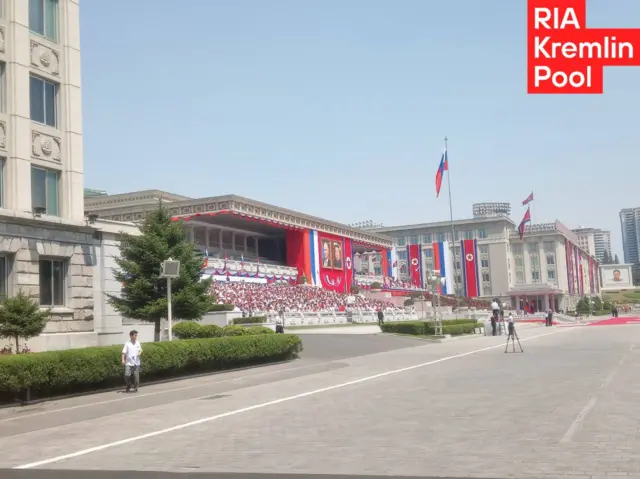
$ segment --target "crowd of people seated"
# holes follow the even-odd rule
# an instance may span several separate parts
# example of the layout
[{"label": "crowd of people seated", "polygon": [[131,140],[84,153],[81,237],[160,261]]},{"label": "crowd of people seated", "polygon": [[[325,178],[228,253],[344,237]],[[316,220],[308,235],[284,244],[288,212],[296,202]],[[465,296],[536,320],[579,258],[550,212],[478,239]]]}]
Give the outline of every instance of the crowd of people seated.
[{"label": "crowd of people seated", "polygon": [[348,308],[357,311],[372,311],[397,309],[390,302],[366,298],[356,295],[354,303],[348,305],[348,295],[320,288],[299,285],[277,284],[269,284],[242,282],[213,282],[211,291],[219,304],[232,304],[241,311],[248,314],[290,312],[313,312],[344,311]]}]

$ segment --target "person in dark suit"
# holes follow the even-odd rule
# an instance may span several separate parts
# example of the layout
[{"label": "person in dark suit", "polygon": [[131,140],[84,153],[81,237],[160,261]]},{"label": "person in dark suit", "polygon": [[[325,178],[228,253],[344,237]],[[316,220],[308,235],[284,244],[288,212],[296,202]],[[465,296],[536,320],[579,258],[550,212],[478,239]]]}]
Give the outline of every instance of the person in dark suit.
[{"label": "person in dark suit", "polygon": [[378,317],[378,321],[379,325],[385,324],[384,323],[384,314],[382,310],[383,309],[378,309],[377,316]]},{"label": "person in dark suit", "polygon": [[336,242],[335,244],[334,242],[334,246],[333,253],[334,251],[333,260],[333,268],[338,269],[342,269],[342,252],[340,244]]}]

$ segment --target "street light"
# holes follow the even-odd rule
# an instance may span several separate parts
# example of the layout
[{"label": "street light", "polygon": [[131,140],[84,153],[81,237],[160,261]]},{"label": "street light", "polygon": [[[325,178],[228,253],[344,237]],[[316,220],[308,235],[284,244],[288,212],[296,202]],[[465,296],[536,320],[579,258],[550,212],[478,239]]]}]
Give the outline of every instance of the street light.
[{"label": "street light", "polygon": [[170,258],[162,263],[162,270],[161,277],[166,278],[167,282],[167,289],[168,311],[167,317],[168,323],[168,340],[172,341],[172,279],[179,277],[180,269],[180,261],[173,260]]},{"label": "street light", "polygon": [[434,323],[435,335],[443,335],[442,326],[442,320],[440,308],[440,296],[439,287],[446,285],[446,278],[442,277],[439,271],[432,271],[427,273],[427,281],[431,288],[433,303],[432,305],[434,310]]}]

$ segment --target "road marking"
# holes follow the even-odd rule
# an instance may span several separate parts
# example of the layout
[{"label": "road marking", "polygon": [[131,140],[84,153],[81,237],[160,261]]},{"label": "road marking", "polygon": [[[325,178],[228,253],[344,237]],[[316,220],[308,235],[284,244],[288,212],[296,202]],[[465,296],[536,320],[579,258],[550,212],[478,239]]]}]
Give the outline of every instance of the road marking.
[{"label": "road marking", "polygon": [[147,393],[131,395],[124,397],[88,403],[29,414],[22,415],[3,419],[0,419],[0,423],[26,419],[39,416],[56,413],[113,403],[122,401],[139,399],[147,397],[199,388],[220,384],[249,379],[284,372],[303,369],[331,363],[320,363],[283,369],[229,379],[219,381],[213,380],[195,385]]},{"label": "road marking", "polygon": [[[213,421],[278,404],[287,402],[362,383],[384,377],[406,372],[444,362],[473,355],[482,352],[505,347],[503,343],[450,356],[415,365],[389,371],[310,391],[234,410],[170,427],[133,437],[81,450],[71,453],[14,467],[12,469],[30,469],[97,452],[138,441],[184,429]],[[521,339],[521,342],[570,331],[572,329],[565,329]]]},{"label": "road marking", "polygon": [[[560,442],[565,443],[571,442],[576,433],[581,427],[585,419],[595,406],[597,402],[597,395],[593,395],[583,408],[565,433]],[[623,355],[616,366],[612,370],[600,387],[602,390],[610,384],[622,365],[625,363],[629,355],[635,347],[635,345],[631,345],[627,353]]]}]

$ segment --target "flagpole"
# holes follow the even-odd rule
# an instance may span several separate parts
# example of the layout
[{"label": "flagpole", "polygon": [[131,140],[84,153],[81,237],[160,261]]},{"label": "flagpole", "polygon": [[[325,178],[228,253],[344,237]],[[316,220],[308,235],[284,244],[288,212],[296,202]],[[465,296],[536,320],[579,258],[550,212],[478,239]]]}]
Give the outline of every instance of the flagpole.
[{"label": "flagpole", "polygon": [[458,297],[457,285],[456,283],[457,273],[456,246],[455,231],[452,206],[452,197],[450,179],[450,165],[448,162],[448,139],[446,136],[444,139],[447,164],[447,175],[448,189],[449,201],[450,217],[452,236],[452,247],[454,267],[453,288],[453,294]]}]

